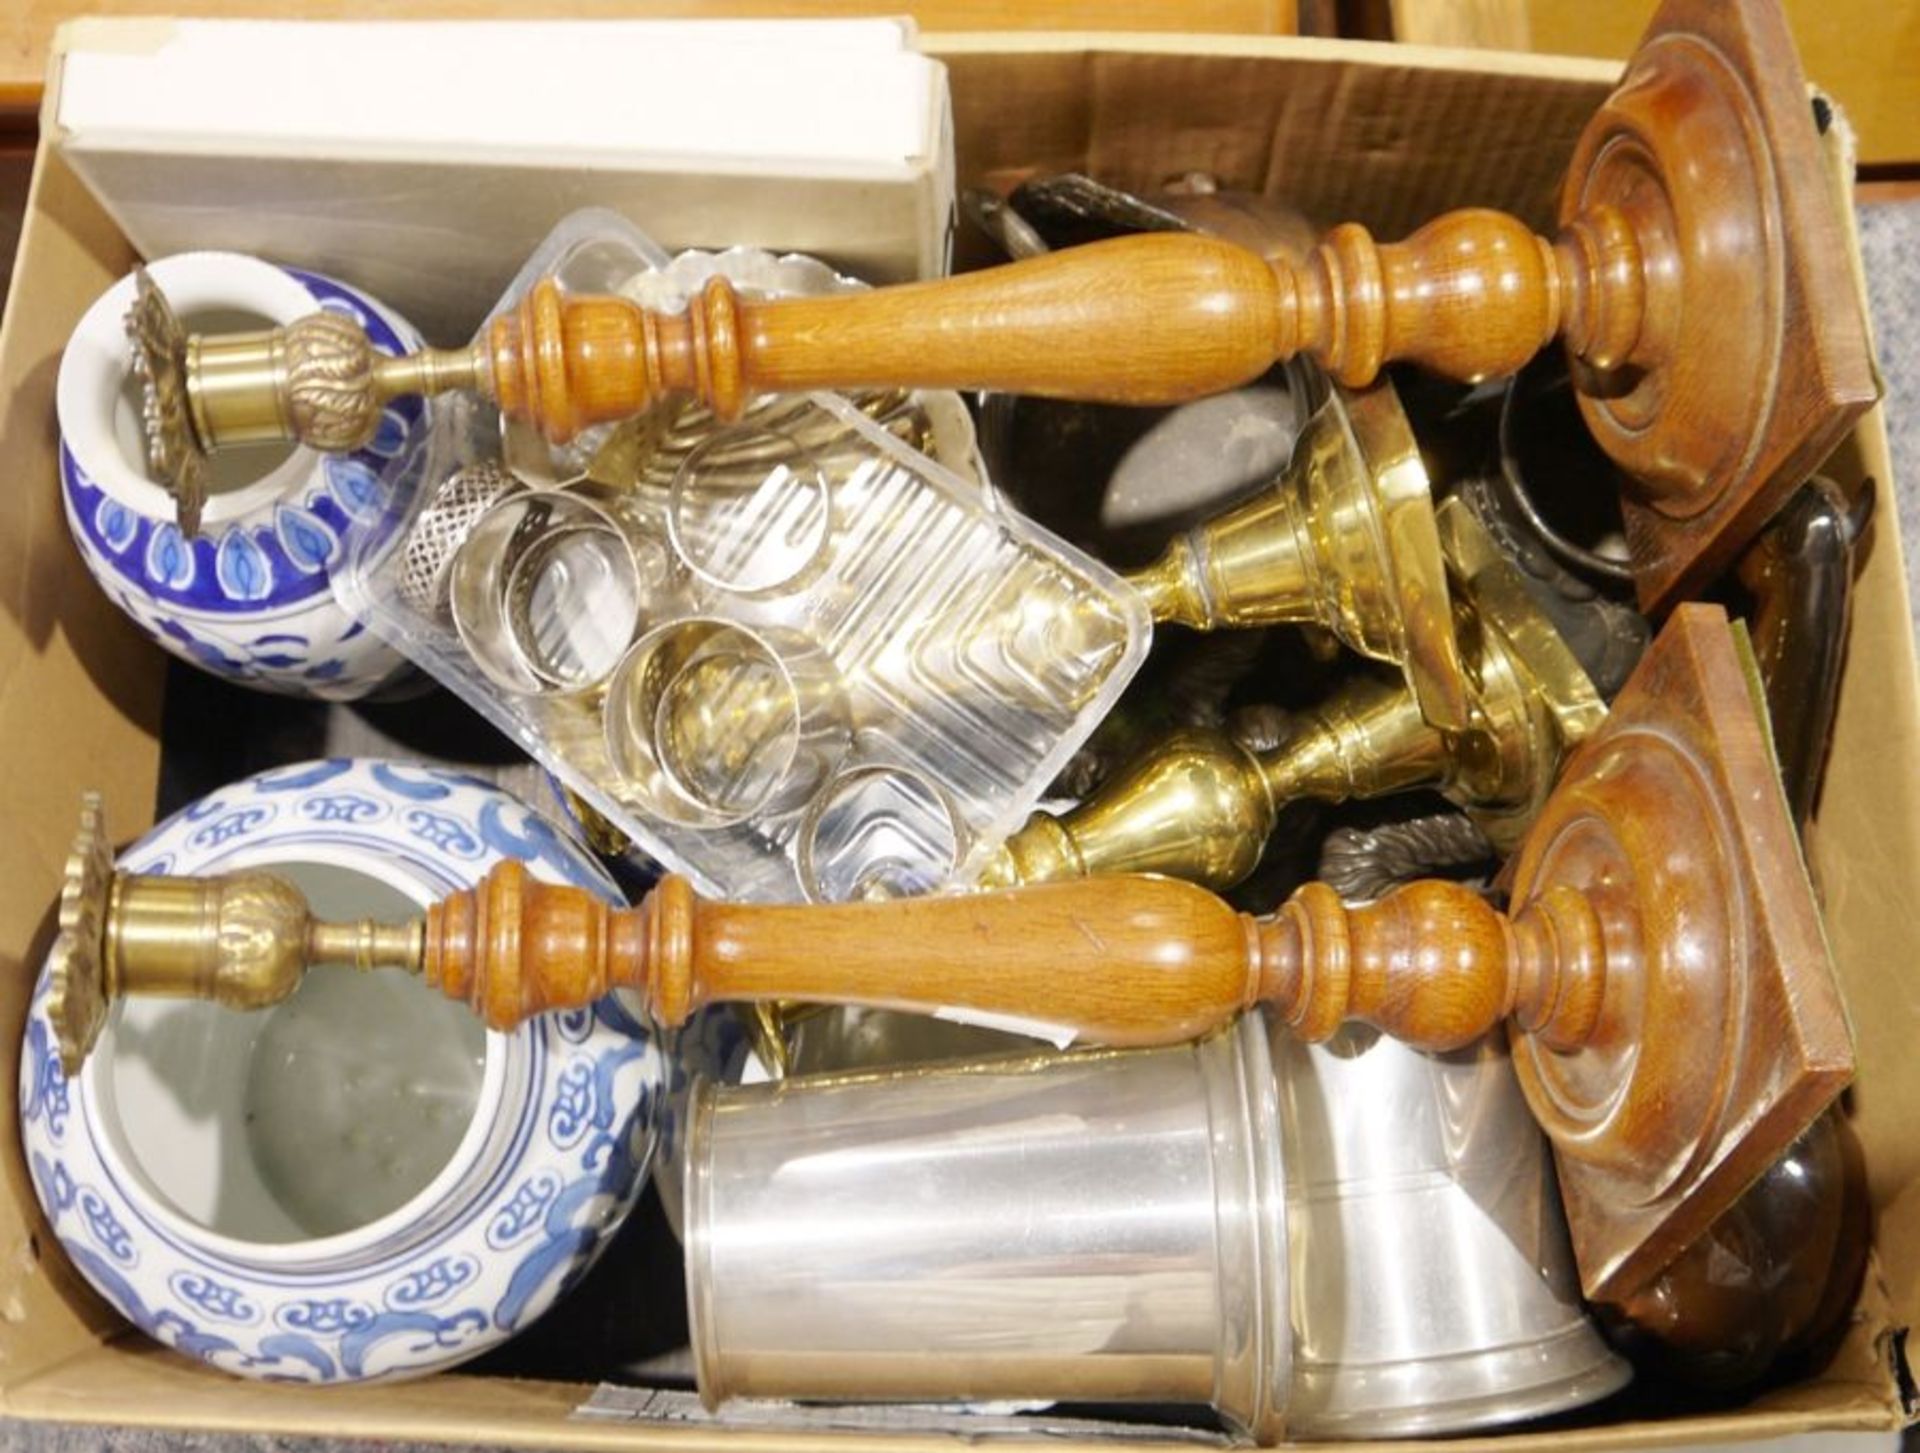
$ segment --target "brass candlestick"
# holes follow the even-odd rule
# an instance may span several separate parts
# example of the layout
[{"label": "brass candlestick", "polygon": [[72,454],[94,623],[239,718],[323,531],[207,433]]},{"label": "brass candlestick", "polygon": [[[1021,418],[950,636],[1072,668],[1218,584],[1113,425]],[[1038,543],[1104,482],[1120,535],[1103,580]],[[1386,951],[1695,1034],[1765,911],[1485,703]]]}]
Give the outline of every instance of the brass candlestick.
[{"label": "brass candlestick", "polygon": [[1061,818],[1038,814],[1010,838],[982,875],[988,887],[1121,872],[1160,872],[1223,890],[1243,880],[1257,864],[1282,806],[1298,798],[1338,801],[1431,786],[1469,810],[1497,849],[1512,850],[1550,789],[1564,755],[1604,719],[1605,707],[1572,654],[1533,603],[1522,581],[1468,509],[1451,500],[1438,511],[1439,529],[1455,589],[1453,610],[1468,687],[1469,726],[1450,732],[1429,722],[1411,688],[1371,677],[1357,678],[1315,710],[1301,714],[1289,739],[1270,751],[1252,752],[1222,731],[1197,727],[1176,732],[1092,798]]},{"label": "brass candlestick", "polygon": [[1291,383],[1313,406],[1285,472],[1265,490],[1177,538],[1157,561],[1127,577],[1146,596],[1155,620],[1201,630],[1286,624],[1319,625],[1362,655],[1400,668],[1425,719],[1442,728],[1463,729],[1469,725],[1468,688],[1451,620],[1448,589],[1429,479],[1397,393],[1387,380],[1357,392],[1332,385],[1317,371],[1296,363],[1289,371]]}]

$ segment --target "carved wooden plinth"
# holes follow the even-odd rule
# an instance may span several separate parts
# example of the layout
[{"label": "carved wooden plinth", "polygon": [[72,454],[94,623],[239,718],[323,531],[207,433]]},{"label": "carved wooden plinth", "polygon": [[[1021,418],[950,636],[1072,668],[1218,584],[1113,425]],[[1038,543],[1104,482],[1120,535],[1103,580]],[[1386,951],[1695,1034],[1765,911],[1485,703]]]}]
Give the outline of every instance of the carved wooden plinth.
[{"label": "carved wooden plinth", "polygon": [[1717,575],[1833,448],[1876,392],[1861,306],[1835,197],[1837,182],[1824,157],[1790,33],[1777,3],[1668,0],[1576,149],[1562,196],[1562,227],[1575,232],[1580,219],[1611,211],[1634,233],[1649,286],[1639,345],[1609,360],[1568,337],[1583,414],[1600,445],[1642,486],[1622,501],[1642,603],[1656,606],[1681,598]]},{"label": "carved wooden plinth", "polygon": [[1595,737],[1576,753],[1509,870],[1508,882],[1518,912],[1554,893],[1579,892],[1638,940],[1636,969],[1610,992],[1591,1033],[1577,1050],[1554,1046],[1516,1021],[1513,1060],[1531,1105],[1558,1154],[1561,1187],[1588,1296],[1611,1301],[1628,1294],[1693,1241],[1806,1129],[1852,1076],[1852,1040],[1818,911],[1749,676],[1715,608],[1685,605],[1656,640]]}]

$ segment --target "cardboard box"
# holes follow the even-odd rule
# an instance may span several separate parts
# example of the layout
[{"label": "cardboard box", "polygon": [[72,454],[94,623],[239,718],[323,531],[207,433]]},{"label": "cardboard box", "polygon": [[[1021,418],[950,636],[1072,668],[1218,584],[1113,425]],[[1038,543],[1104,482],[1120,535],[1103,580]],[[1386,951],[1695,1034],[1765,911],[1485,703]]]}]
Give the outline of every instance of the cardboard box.
[{"label": "cardboard box", "polygon": [[[1580,128],[1616,74],[1607,64],[1286,40],[1054,36],[935,37],[951,68],[963,185],[1005,180],[1026,169],[1081,168],[1125,185],[1148,186],[1198,167],[1227,184],[1282,193],[1320,217],[1356,219],[1392,238],[1448,205],[1494,205],[1548,226],[1558,177]],[[84,308],[134,261],[126,243],[55,152],[42,150],[0,348],[0,458],[10,494],[0,518],[0,819],[0,1049],[11,1072],[29,987],[51,937],[54,892],[80,790],[103,788],[122,832],[154,798],[163,660],[95,589],[67,540],[55,482],[54,380],[62,344]],[[1822,1375],[1729,1412],[1502,1438],[1506,1449],[1658,1445],[1819,1429],[1893,1430],[1907,1417],[1904,1331],[1920,1312],[1920,1107],[1920,981],[1911,898],[1920,873],[1920,719],[1899,536],[1886,507],[1866,543],[1848,668],[1812,856],[1858,1038],[1860,1079],[1845,1103],[1865,1152],[1877,1232],[1873,1260],[1843,1347]],[[82,1285],[41,1222],[10,1127],[0,1159],[0,1411],[17,1417],[354,1437],[455,1439],[579,1449],[720,1443],[711,1432],[569,1422],[588,1388],[452,1374],[400,1386],[322,1389],[254,1385],[211,1371],[127,1331]],[[1830,466],[1846,485],[1871,475],[1891,498],[1884,430],[1874,414]],[[836,1440],[796,1433],[755,1439],[799,1450]],[[889,1446],[950,1447],[945,1439],[889,1437]]]}]

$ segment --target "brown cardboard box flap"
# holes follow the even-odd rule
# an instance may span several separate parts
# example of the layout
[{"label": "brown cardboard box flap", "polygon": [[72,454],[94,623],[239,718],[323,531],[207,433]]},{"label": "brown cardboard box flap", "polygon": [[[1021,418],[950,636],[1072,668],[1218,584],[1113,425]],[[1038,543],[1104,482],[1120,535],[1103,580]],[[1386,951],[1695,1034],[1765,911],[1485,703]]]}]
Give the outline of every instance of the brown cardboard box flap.
[{"label": "brown cardboard box flap", "polygon": [[[0,738],[7,761],[0,781],[0,1022],[4,1022],[6,1082],[13,1085],[27,998],[52,938],[53,905],[83,786],[98,786],[115,805],[121,831],[142,828],[154,798],[163,658],[98,589],[71,545],[59,495],[54,387],[60,353],[77,318],[132,262],[127,247],[57,156],[43,148],[29,195],[27,223],[0,336],[0,454],[13,487],[0,529]],[[118,1321],[84,1289],[40,1220],[10,1113],[7,1151],[0,1166],[0,1386],[31,1373],[101,1336]]]},{"label": "brown cardboard box flap", "polygon": [[[207,1432],[259,1432],[343,1439],[359,1438],[456,1440],[555,1450],[778,1448],[785,1453],[843,1453],[850,1447],[949,1453],[959,1444],[949,1435],[887,1433],[884,1441],[839,1434],[571,1421],[567,1417],[592,1391],[584,1385],[445,1375],[415,1383],[338,1389],[267,1385],[239,1381],[131,1338],[85,1353],[8,1393],[5,1406],[14,1415],[70,1421],[136,1421],[144,1425]],[[1533,1447],[1567,1453],[1604,1448],[1654,1448],[1686,1443],[1767,1438],[1815,1429],[1872,1433],[1896,1426],[1880,1389],[1828,1378],[1774,1394],[1743,1411],[1668,1421],[1646,1421],[1527,1434],[1446,1439],[1448,1453],[1512,1453]],[[1112,1445],[1049,1438],[1048,1449],[1091,1451]],[[1339,1443],[1341,1449],[1405,1447],[1388,1443]]]},{"label": "brown cardboard box flap", "polygon": [[1512,211],[1538,228],[1552,224],[1563,170],[1580,130],[1620,73],[1614,63],[1292,38],[1018,36],[930,35],[922,42],[950,67],[963,185],[1004,184],[1032,171],[1080,169],[1119,186],[1149,191],[1188,171],[1211,171],[1222,186],[1283,197],[1317,221],[1361,221],[1383,239],[1400,237],[1449,206],[1480,205]]}]

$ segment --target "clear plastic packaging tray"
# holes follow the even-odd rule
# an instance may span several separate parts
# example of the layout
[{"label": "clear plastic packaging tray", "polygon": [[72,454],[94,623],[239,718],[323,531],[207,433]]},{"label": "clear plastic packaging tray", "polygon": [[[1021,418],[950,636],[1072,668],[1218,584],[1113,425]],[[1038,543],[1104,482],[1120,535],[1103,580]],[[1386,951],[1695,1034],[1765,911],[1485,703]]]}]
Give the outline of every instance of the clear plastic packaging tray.
[{"label": "clear plastic packaging tray", "polygon": [[[440,410],[413,497],[395,496],[402,548],[350,556],[337,584],[358,616],[492,721],[650,854],[711,892],[769,902],[919,892],[970,878],[990,850],[1025,817],[1137,670],[1151,638],[1144,600],[1105,566],[999,504],[983,479],[964,408],[952,393],[768,398],[725,427],[694,406],[670,405],[554,449],[473,399]],[[548,273],[567,291],[622,293],[653,306],[678,307],[715,270],[760,293],[854,286],[813,261],[748,252],[668,257],[617,214],[587,211],[566,219],[528,261],[495,314]],[[505,457],[513,473],[469,473],[448,490],[454,470]]]}]

